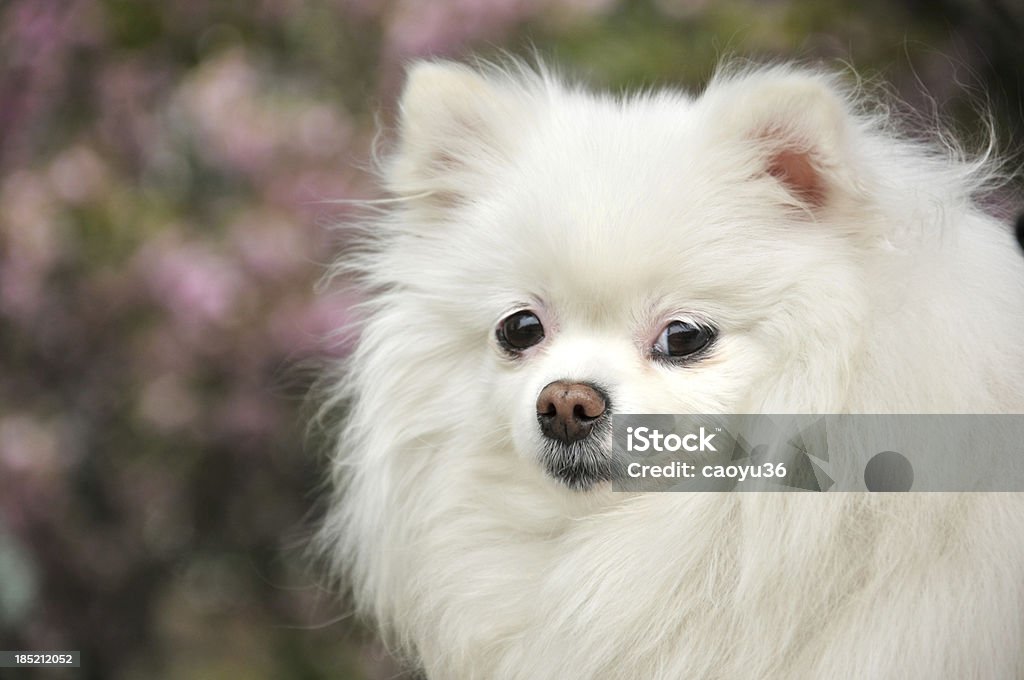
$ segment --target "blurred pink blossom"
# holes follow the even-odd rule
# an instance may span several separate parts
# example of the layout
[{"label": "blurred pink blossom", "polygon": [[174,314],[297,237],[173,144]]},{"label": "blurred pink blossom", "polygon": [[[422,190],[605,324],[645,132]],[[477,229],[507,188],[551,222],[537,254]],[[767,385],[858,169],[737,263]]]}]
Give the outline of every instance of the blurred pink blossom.
[{"label": "blurred pink blossom", "polygon": [[297,118],[298,134],[294,139],[300,145],[299,149],[308,157],[324,159],[334,162],[341,160],[337,155],[343,152],[349,143],[354,132],[351,121],[341,116],[336,108],[320,103],[309,103],[306,110],[299,112]]},{"label": "blurred pink blossom", "polygon": [[[583,17],[608,13],[620,0],[439,0],[428,2],[413,0],[399,0],[391,5],[386,27],[387,45],[392,56],[400,59],[439,54],[455,54],[468,44],[499,40],[524,22],[550,15],[558,17],[563,23]],[[374,4],[364,0],[355,4],[361,6]]]},{"label": "blurred pink blossom", "polygon": [[76,48],[95,44],[101,34],[96,4],[87,0],[11,0],[0,5],[0,46],[4,50],[0,73],[8,78],[0,78],[0,137],[0,161],[27,161],[31,152],[31,128],[48,121],[53,112],[55,102],[61,99],[70,70],[67,63]]},{"label": "blurred pink blossom", "polygon": [[256,104],[258,73],[240,49],[233,49],[201,66],[180,88],[178,95],[186,117],[180,124],[187,130],[194,124],[196,134],[200,136],[199,150],[204,153],[210,153],[229,167],[247,172],[262,171],[273,158],[274,137],[280,132],[273,127],[275,122],[270,116],[262,115]]},{"label": "blurred pink blossom", "polygon": [[453,53],[470,40],[476,41],[497,39],[507,31],[536,12],[538,3],[530,0],[437,0],[433,2],[424,2],[413,0],[402,0],[395,6],[386,28],[388,49],[399,58]]},{"label": "blurred pink blossom", "polygon": [[0,186],[0,312],[11,318],[24,320],[32,317],[43,305],[46,278],[61,256],[65,245],[57,226],[57,203],[45,178],[39,174],[22,171],[9,175]]},{"label": "blurred pink blossom", "polygon": [[292,159],[338,163],[353,134],[352,124],[341,111],[313,100],[296,89],[283,93],[264,77],[250,56],[240,48],[225,51],[201,66],[178,90],[172,110],[182,131],[198,137],[196,146],[201,153],[227,169],[255,176],[273,175]]},{"label": "blurred pink blossom", "polygon": [[38,475],[49,476],[57,472],[60,466],[58,451],[58,438],[53,430],[35,417],[25,414],[0,415],[0,470],[4,470],[4,474],[27,473]]},{"label": "blurred pink blossom", "polygon": [[39,270],[17,260],[7,261],[0,260],[0,312],[10,318],[24,323],[31,319],[42,306],[44,297],[44,289],[43,278]]},{"label": "blurred pink blossom", "polygon": [[139,415],[146,421],[160,430],[167,431],[177,430],[192,424],[199,413],[199,403],[180,375],[166,372],[144,385],[138,405]]},{"label": "blurred pink blossom", "polygon": [[280,413],[278,407],[262,389],[239,390],[221,403],[215,414],[214,421],[223,434],[233,438],[240,436],[269,436],[280,428]]},{"label": "blurred pink blossom", "polygon": [[246,211],[233,221],[228,228],[228,241],[231,251],[237,253],[242,264],[250,274],[260,281],[277,280],[296,273],[303,273],[309,270],[312,253],[307,229],[283,215],[271,214],[268,210],[258,211]]},{"label": "blurred pink blossom", "polygon": [[329,206],[332,212],[342,212],[346,207],[342,204],[331,205],[330,201],[368,195],[371,189],[364,189],[360,195],[357,187],[351,185],[344,173],[326,167],[322,169],[305,168],[269,179],[264,185],[265,198],[268,203],[279,209],[294,213],[300,222],[313,226],[325,216],[325,208]]},{"label": "blurred pink blossom", "polygon": [[231,320],[243,288],[244,278],[234,263],[205,245],[199,243],[173,244],[167,239],[156,239],[145,245],[136,260],[140,274],[155,300],[172,314],[181,329],[192,335],[210,325],[227,325]]},{"label": "blurred pink blossom", "polygon": [[142,385],[150,385],[166,375],[174,374],[182,384],[186,384],[200,374],[205,356],[199,352],[189,338],[182,338],[173,319],[165,319],[161,322],[138,333],[131,345],[131,351],[127,358],[130,363],[131,375]]},{"label": "blurred pink blossom", "polygon": [[74,205],[82,204],[95,199],[104,193],[110,182],[110,174],[106,163],[92,147],[80,143],[61,152],[48,167],[48,178],[55,194],[66,203]]},{"label": "blurred pink blossom", "polygon": [[10,174],[0,186],[0,236],[3,237],[12,258],[29,260],[35,265],[44,269],[49,268],[60,256],[62,248],[61,238],[55,225],[58,205],[45,176],[27,171],[21,171]]},{"label": "blurred pink blossom", "polygon": [[172,83],[172,75],[166,65],[128,53],[121,58],[104,62],[99,69],[96,79],[96,97],[102,101],[96,123],[97,133],[105,146],[136,168],[142,168],[153,162],[153,156],[164,149],[168,132],[164,123],[162,112],[165,105],[165,91]]},{"label": "blurred pink blossom", "polygon": [[268,329],[273,343],[281,352],[293,357],[324,355],[343,356],[349,353],[355,340],[355,315],[353,309],[359,300],[352,291],[346,291],[305,300],[298,300],[280,305],[268,321]]}]

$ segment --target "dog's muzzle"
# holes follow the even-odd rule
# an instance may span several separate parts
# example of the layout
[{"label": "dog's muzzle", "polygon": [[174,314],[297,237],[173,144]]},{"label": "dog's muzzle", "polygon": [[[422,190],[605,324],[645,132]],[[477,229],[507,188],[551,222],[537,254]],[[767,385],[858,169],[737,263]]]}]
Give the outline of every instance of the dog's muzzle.
[{"label": "dog's muzzle", "polygon": [[595,385],[581,382],[555,381],[544,387],[538,396],[536,409],[539,426],[544,437],[543,462],[549,474],[574,490],[585,490],[597,483],[611,480],[610,436],[611,431],[610,412],[610,401],[606,393]]}]

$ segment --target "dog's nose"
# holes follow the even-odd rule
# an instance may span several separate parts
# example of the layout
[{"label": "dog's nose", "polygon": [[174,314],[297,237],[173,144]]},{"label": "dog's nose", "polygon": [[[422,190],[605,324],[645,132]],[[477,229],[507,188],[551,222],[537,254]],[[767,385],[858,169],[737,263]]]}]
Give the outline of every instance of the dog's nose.
[{"label": "dog's nose", "polygon": [[555,381],[542,388],[537,401],[537,415],[543,435],[567,444],[586,438],[591,432],[595,423],[606,413],[608,400],[606,396],[596,387],[590,384],[561,381]]}]

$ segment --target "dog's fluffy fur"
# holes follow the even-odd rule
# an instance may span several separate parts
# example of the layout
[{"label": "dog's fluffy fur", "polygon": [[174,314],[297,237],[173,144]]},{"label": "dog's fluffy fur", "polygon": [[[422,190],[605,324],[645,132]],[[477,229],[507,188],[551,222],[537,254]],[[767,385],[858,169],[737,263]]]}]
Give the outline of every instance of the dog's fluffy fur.
[{"label": "dog's fluffy fur", "polygon": [[[432,678],[831,678],[1024,678],[1024,494],[617,494],[604,483],[574,491],[544,471],[535,405],[540,388],[559,378],[601,384],[619,413],[919,413],[1024,411],[1024,265],[1010,227],[986,215],[976,202],[997,174],[989,160],[971,162],[948,145],[912,141],[831,75],[795,67],[733,69],[717,76],[699,97],[668,90],[621,98],[589,92],[524,67],[471,69],[450,63],[421,63],[412,69],[400,105],[398,144],[383,171],[395,201],[369,225],[373,241],[349,258],[371,293],[360,341],[345,375],[330,388],[334,402],[348,405],[333,461],[334,495],[321,537],[363,612],[373,618],[396,650]],[[707,320],[721,331],[710,353],[689,365],[671,366],[653,360],[649,349],[660,328],[680,314]],[[507,356],[494,341],[498,320],[522,307],[534,310],[546,326],[544,342],[517,357]]]}]

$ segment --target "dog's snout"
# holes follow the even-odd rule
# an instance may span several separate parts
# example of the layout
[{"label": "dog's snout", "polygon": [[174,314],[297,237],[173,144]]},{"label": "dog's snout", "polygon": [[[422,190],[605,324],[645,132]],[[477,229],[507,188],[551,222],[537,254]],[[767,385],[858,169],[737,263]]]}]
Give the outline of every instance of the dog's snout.
[{"label": "dog's snout", "polygon": [[567,444],[586,438],[591,432],[594,425],[607,412],[608,400],[604,393],[595,386],[584,383],[561,381],[555,381],[543,388],[538,397],[537,404],[537,415],[543,435]]}]

